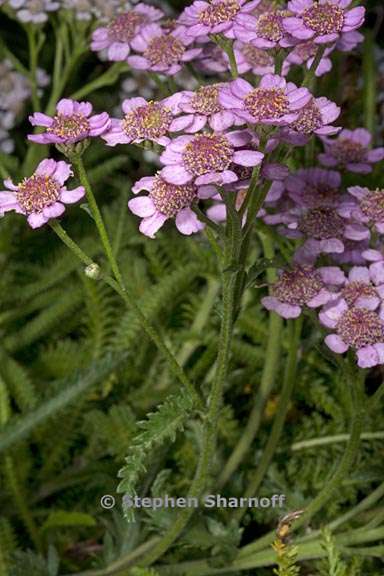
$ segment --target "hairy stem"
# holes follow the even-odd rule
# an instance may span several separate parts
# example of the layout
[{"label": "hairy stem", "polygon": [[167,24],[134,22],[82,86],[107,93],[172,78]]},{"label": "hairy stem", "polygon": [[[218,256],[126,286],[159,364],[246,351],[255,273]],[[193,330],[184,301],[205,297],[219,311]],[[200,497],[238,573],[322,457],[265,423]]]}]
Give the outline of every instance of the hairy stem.
[{"label": "hairy stem", "polygon": [[[265,361],[261,378],[260,385],[257,391],[257,395],[246,426],[243,434],[235,447],[222,472],[218,480],[218,486],[222,487],[228,480],[241,463],[249,449],[259,429],[263,410],[267,399],[274,384],[277,371],[279,367],[279,359],[281,347],[282,318],[272,311],[269,316],[268,340],[265,353]],[[264,256],[271,259],[274,255],[273,243],[269,237],[260,234],[264,250]],[[275,270],[269,269],[267,273],[268,281],[273,282],[275,278]]]}]

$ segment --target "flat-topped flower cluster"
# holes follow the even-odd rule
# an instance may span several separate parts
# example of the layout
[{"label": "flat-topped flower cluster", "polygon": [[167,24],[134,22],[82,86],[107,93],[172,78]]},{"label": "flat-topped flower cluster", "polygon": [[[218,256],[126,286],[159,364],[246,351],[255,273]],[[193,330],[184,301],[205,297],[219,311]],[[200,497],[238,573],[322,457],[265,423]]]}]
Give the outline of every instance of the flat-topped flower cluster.
[{"label": "flat-topped flower cluster", "polygon": [[[362,368],[384,363],[384,256],[379,237],[384,231],[384,190],[344,184],[344,174],[369,174],[384,157],[384,148],[372,147],[372,136],[365,128],[343,129],[337,125],[340,109],[335,102],[314,93],[313,80],[332,69],[332,52],[352,50],[361,42],[365,8],[352,5],[351,0],[298,0],[269,2],[265,0],[196,0],[175,19],[167,18],[160,9],[140,3],[131,9],[121,4],[92,32],[91,49],[111,61],[126,61],[133,70],[152,72],[163,85],[175,86],[166,98],[149,100],[139,96],[123,99],[121,113],[114,117],[104,111],[94,115],[91,103],[61,99],[53,117],[37,112],[30,116],[30,123],[44,131],[28,135],[32,143],[55,144],[68,153],[80,142],[100,137],[107,146],[148,146],[159,155],[157,173],[141,177],[133,186],[128,208],[141,219],[140,231],[152,239],[167,220],[174,220],[178,231],[187,235],[201,232],[210,220],[216,226],[226,219],[225,195],[235,195],[234,206],[242,212],[243,223],[247,221],[247,191],[262,191],[265,200],[256,217],[281,237],[291,239],[292,257],[262,301],[265,307],[287,318],[296,318],[306,310],[318,309],[321,325],[330,332],[324,342],[337,354],[353,349]],[[0,198],[0,213],[13,210],[25,215],[32,227],[39,227],[64,212],[64,204],[78,200],[85,193],[81,186],[69,192],[63,183],[73,173],[68,163],[44,160],[33,175],[17,185],[8,180]],[[294,169],[285,162],[294,147],[305,146],[316,137],[317,164]],[[187,66],[192,68],[192,88],[176,75],[178,83],[166,81]],[[292,82],[289,75],[294,67],[304,68],[305,78],[301,84]]]}]

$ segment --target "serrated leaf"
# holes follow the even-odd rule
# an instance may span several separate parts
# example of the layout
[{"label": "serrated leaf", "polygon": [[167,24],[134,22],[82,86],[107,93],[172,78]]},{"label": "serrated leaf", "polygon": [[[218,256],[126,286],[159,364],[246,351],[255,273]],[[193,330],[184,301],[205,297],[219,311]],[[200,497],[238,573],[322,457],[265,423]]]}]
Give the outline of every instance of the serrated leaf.
[{"label": "serrated leaf", "polygon": [[[154,447],[158,447],[167,440],[174,441],[177,432],[183,429],[185,421],[189,415],[193,407],[193,400],[189,394],[184,391],[183,392],[169,397],[163,404],[159,406],[156,412],[148,413],[147,420],[139,422],[138,425],[141,430],[134,439],[129,453],[126,459],[126,464],[118,473],[118,477],[122,479],[118,487],[117,491],[127,496],[131,496],[135,495],[135,487],[141,474],[145,471],[147,458],[150,452]],[[124,496],[123,499],[123,507],[126,518],[130,520],[134,519],[132,509],[124,505]]]}]

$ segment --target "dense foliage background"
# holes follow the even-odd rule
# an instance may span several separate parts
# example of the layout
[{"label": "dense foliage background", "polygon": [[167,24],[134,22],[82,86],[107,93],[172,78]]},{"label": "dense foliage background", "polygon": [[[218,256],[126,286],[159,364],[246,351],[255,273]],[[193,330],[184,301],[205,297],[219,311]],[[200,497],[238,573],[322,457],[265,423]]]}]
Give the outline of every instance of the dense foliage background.
[{"label": "dense foliage background", "polygon": [[[101,508],[100,499],[104,494],[116,494],[117,474],[128,454],[132,482],[139,495],[185,495],[193,475],[201,436],[201,418],[189,416],[190,402],[133,315],[111,288],[86,276],[83,269],[48,227],[33,232],[17,214],[0,220],[0,379],[1,463],[0,576],[33,576],[126,574],[132,552],[161,535],[174,522],[175,510],[137,511],[134,523],[123,518],[119,504],[112,511]],[[85,161],[123,273],[136,292],[138,303],[157,326],[189,376],[204,393],[209,387],[217,348],[221,311],[219,304],[220,285],[215,257],[204,237],[183,238],[172,225],[165,227],[154,242],[137,232],[137,220],[125,209],[132,182],[153,171],[151,152],[132,147],[111,150],[96,143],[85,153]],[[258,301],[268,279],[256,270],[237,320],[224,406],[220,418],[218,447],[213,468],[213,491],[229,496],[242,496],[251,482],[271,432],[281,392],[289,333],[281,321],[273,329]],[[258,490],[258,495],[285,494],[288,501],[284,513],[300,510],[321,490],[344,450],[350,412],[345,380],[321,343],[320,331],[306,319],[294,391],[277,449]],[[330,503],[310,522],[312,531],[330,524],[335,536],[327,532],[317,535],[318,548],[300,556],[300,575],[381,576],[384,572],[383,399],[364,421],[364,434],[358,461]],[[162,574],[243,574],[272,575],[273,551],[270,547],[264,558],[237,552],[277,526],[282,513],[281,509],[249,509],[240,523],[233,509],[198,510],[182,535],[154,569],[137,568],[128,572],[134,576]],[[365,126],[373,131],[376,144],[383,144],[384,68],[382,1],[369,1],[364,46],[350,54],[335,54],[333,72],[318,81],[322,92],[342,106],[342,126]],[[86,49],[87,35],[78,28],[68,29],[80,54],[68,76],[63,95],[83,97],[82,86],[95,79],[95,89],[90,97],[96,108],[112,111],[119,105],[132,75],[115,65],[109,84],[97,89],[97,79],[112,68]],[[26,138],[31,101],[25,100],[11,134],[15,144],[14,153],[0,152],[1,175],[19,176],[42,157],[40,147],[29,148]],[[92,258],[103,265],[103,256],[88,210],[71,207],[64,219],[65,227]],[[27,69],[30,64],[26,31],[18,22],[0,14],[0,57],[8,58],[10,49]],[[272,328],[281,341],[276,382],[264,404],[258,404],[266,340]],[[224,464],[255,418],[261,418],[257,437],[235,473],[225,479]],[[38,65],[51,76],[51,85],[42,88],[41,99],[46,103],[51,90],[55,30],[48,23]],[[365,185],[384,187],[381,167],[370,175],[356,178]],[[135,75],[134,93],[156,89],[147,76]],[[373,394],[382,381],[382,370],[377,368],[368,375],[368,393]],[[258,260],[261,243],[255,241],[251,261]],[[299,165],[305,150],[299,150],[290,162]],[[181,10],[183,3],[173,2],[169,9]],[[360,538],[376,530],[374,540]],[[61,26],[56,16],[51,17],[56,27]]]}]

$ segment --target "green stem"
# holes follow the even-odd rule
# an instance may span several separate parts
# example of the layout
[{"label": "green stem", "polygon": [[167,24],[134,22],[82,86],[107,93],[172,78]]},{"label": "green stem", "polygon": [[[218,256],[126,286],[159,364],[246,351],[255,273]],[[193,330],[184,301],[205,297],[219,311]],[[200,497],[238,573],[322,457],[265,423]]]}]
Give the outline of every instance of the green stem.
[{"label": "green stem", "polygon": [[275,74],[280,75],[281,75],[284,60],[286,55],[286,51],[282,48],[278,48],[277,54],[275,56]]},{"label": "green stem", "polygon": [[130,182],[129,185],[124,187],[121,200],[120,212],[112,244],[113,252],[115,259],[119,253],[124,231],[124,227],[126,222],[127,217],[127,213],[126,209],[129,193],[131,186]]},{"label": "green stem", "polygon": [[323,57],[326,50],[327,45],[320,45],[317,50],[316,54],[310,68],[306,73],[302,85],[304,87],[310,87],[315,77],[315,74],[320,63]]},{"label": "green stem", "polygon": [[254,187],[251,195],[249,204],[249,208],[247,212],[247,221],[244,230],[244,239],[246,239],[251,231],[255,223],[256,217],[264,202],[269,190],[269,184],[264,185],[263,187],[256,191],[257,179],[254,183]]},{"label": "green stem", "polygon": [[[283,386],[280,397],[277,412],[273,424],[271,433],[255,474],[245,493],[245,497],[249,498],[255,495],[264,478],[265,474],[276,451],[289,407],[289,403],[293,390],[296,379],[296,374],[298,355],[302,325],[302,316],[298,319],[290,324],[290,346]],[[246,509],[239,508],[234,515],[237,520],[241,519]]]},{"label": "green stem", "polygon": [[221,247],[218,242],[213,231],[207,226],[203,231],[203,232],[207,239],[212,249],[216,255],[218,262],[222,263],[222,260],[223,256]]},{"label": "green stem", "polygon": [[226,54],[228,57],[232,79],[236,79],[239,75],[236,60],[233,48],[233,41],[228,39],[224,37],[219,34],[213,34],[210,36],[212,41],[216,43]]},{"label": "green stem", "polygon": [[[218,480],[218,486],[221,488],[229,479],[242,462],[252,443],[259,429],[262,415],[265,405],[274,384],[279,365],[279,360],[281,348],[282,318],[272,311],[269,316],[268,340],[265,355],[265,361],[260,383],[254,405],[243,434],[235,447],[222,472]],[[272,240],[264,235],[260,235],[264,250],[264,257],[272,259],[274,256],[274,252]],[[272,284],[276,275],[274,269],[268,269],[268,281]]]},{"label": "green stem", "polygon": [[82,159],[78,156],[75,156],[70,159],[77,170],[80,182],[84,186],[89,206],[99,234],[105,253],[112,271],[119,285],[123,288],[124,284],[120,270],[116,260],[114,254],[104,222],[93,192],[92,188],[88,179]]},{"label": "green stem", "polygon": [[376,130],[376,126],[375,122],[376,118],[376,98],[377,82],[375,61],[374,54],[374,36],[372,30],[366,29],[363,53],[363,75],[364,97],[363,101],[364,109],[364,124],[374,137]]},{"label": "green stem", "polygon": [[95,264],[93,260],[87,256],[83,250],[73,241],[60,224],[57,220],[52,220],[48,223],[53,230],[61,240],[75,255],[85,266],[90,266]]},{"label": "green stem", "polygon": [[379,512],[375,512],[375,514],[373,518],[366,524],[365,528],[368,529],[372,529],[376,527],[381,525],[384,521],[384,508],[381,508],[380,510],[379,508]]},{"label": "green stem", "polygon": [[[164,342],[161,336],[144,314],[136,303],[136,296],[127,286],[109,276],[101,275],[100,278],[114,290],[119,294],[129,308],[133,311],[144,330],[167,360],[170,370],[179,381],[187,388],[197,407],[201,406],[201,401],[200,396],[171,352]],[[50,226],[67,247],[74,253],[85,266],[90,266],[95,264],[69,236],[61,226],[58,221],[54,220],[50,222]],[[118,275],[121,276],[119,271],[117,267]],[[115,261],[114,267],[117,265]]]},{"label": "green stem", "polygon": [[85,97],[90,93],[103,87],[113,85],[122,73],[128,70],[128,68],[125,62],[115,62],[111,67],[102,74],[79,89],[70,95],[70,99],[78,100]]},{"label": "green stem", "polygon": [[221,229],[219,225],[218,225],[206,216],[202,210],[196,205],[198,204],[193,204],[191,207],[192,211],[196,214],[199,220],[217,233],[219,234],[221,233]]},{"label": "green stem", "polygon": [[[309,449],[322,446],[326,446],[331,444],[343,442],[347,442],[350,438],[350,434],[340,434],[331,436],[327,436],[300,441],[295,443],[291,445],[291,449],[293,452],[298,451],[304,449]],[[361,434],[361,440],[367,440],[384,439],[384,431],[379,431],[377,432],[366,432]]]},{"label": "green stem", "polygon": [[247,209],[251,199],[255,194],[256,189],[258,181],[260,170],[260,166],[253,167],[253,169],[250,183],[244,200],[239,210],[240,218],[244,215]]},{"label": "green stem", "polygon": [[54,62],[53,75],[53,88],[49,104],[48,104],[47,108],[51,108],[51,103],[53,99],[56,105],[56,95],[60,89],[62,84],[63,72],[63,63],[64,47],[63,43],[62,32],[60,28],[56,35],[56,41]]},{"label": "green stem", "polygon": [[239,76],[236,59],[235,56],[232,43],[227,45],[224,49],[228,57],[229,61],[232,78],[235,79]]},{"label": "green stem", "polygon": [[29,74],[31,85],[31,95],[33,107],[34,112],[39,111],[40,107],[40,103],[37,91],[37,75],[38,53],[38,49],[36,41],[36,32],[34,27],[28,25],[26,29],[28,38],[29,52]]}]

